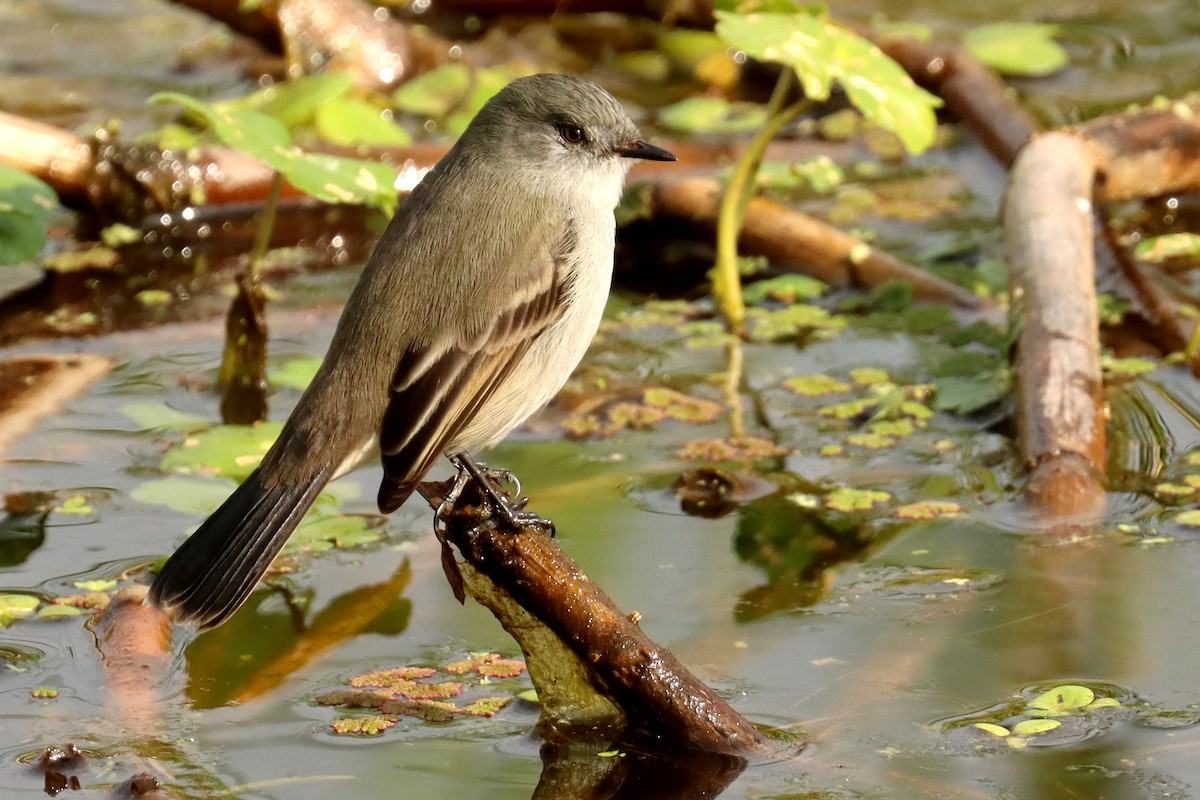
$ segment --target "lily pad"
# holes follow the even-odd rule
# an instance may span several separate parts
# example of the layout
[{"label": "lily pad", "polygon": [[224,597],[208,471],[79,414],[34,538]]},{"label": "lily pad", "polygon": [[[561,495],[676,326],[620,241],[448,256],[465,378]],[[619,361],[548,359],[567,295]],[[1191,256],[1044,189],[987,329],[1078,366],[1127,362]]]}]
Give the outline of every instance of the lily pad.
[{"label": "lily pad", "polygon": [[268,422],[250,426],[221,425],[189,437],[166,453],[160,462],[160,469],[166,472],[213,475],[232,478],[241,481],[253,471],[282,430],[282,422]]},{"label": "lily pad", "polygon": [[1058,26],[1049,24],[997,23],[982,26],[969,31],[964,39],[964,45],[971,54],[982,63],[1004,74],[1027,77],[1039,77],[1052,74],[1063,68],[1068,62],[1068,54],[1053,38],[1059,31]]},{"label": "lily pad", "polygon": [[392,95],[393,104],[400,110],[437,119],[444,117],[464,99],[471,87],[472,78],[470,70],[465,64],[452,63],[443,65],[415,77],[401,85]]},{"label": "lily pad", "polygon": [[766,107],[748,103],[731,103],[719,97],[690,97],[660,109],[658,119],[661,124],[677,131],[702,134],[726,134],[750,132],[760,129],[767,121]]},{"label": "lily pad", "polygon": [[825,497],[824,503],[826,507],[832,510],[844,512],[865,511],[891,499],[891,495],[886,492],[875,490],[864,490],[845,487],[840,487]]},{"label": "lily pad", "polygon": [[314,378],[322,363],[323,359],[309,356],[288,358],[277,367],[268,369],[267,376],[269,381],[272,385],[290,388],[301,391],[305,390]]},{"label": "lily pad", "polygon": [[46,242],[46,229],[61,210],[56,193],[49,185],[21,170],[0,164],[0,265],[16,264],[32,260],[40,254]]},{"label": "lily pad", "polygon": [[31,616],[40,604],[40,600],[35,596],[20,594],[0,594],[0,627],[6,626],[17,620]]}]

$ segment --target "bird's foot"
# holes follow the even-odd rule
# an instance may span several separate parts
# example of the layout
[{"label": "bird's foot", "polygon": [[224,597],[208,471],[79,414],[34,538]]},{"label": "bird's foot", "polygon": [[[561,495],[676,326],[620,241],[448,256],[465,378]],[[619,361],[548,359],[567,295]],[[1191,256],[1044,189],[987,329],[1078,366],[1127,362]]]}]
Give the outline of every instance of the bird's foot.
[{"label": "bird's foot", "polygon": [[[454,484],[439,508],[438,517],[453,507],[467,481],[473,479],[489,502],[492,512],[511,527],[520,530],[531,528],[544,531],[554,538],[557,529],[552,521],[541,517],[537,513],[522,511],[530,498],[521,496],[521,485],[519,479],[509,470],[495,469],[474,461],[463,452],[449,457],[459,471]],[[496,488],[496,483],[505,482],[513,484],[515,491],[511,496],[502,495]]]}]

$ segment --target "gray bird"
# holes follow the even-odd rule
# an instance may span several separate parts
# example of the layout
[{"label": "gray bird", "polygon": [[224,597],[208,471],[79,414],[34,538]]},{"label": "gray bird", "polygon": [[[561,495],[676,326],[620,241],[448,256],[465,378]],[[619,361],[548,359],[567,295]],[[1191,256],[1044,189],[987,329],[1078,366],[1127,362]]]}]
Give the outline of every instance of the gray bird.
[{"label": "gray bird", "polygon": [[[453,148],[408,196],[381,238],[345,308],[321,368],[260,465],[166,563],[151,587],[149,600],[202,629],[217,626],[241,606],[325,485],[379,449],[384,476],[377,496],[381,513],[399,508],[441,453],[478,478],[468,452],[496,444],[561,390],[598,329],[611,281],[615,227],[614,214],[632,159],[675,161],[671,153],[646,143],[618,101],[590,81],[562,75],[537,75],[513,81],[485,105]],[[505,505],[496,511],[512,521],[515,512]]]}]

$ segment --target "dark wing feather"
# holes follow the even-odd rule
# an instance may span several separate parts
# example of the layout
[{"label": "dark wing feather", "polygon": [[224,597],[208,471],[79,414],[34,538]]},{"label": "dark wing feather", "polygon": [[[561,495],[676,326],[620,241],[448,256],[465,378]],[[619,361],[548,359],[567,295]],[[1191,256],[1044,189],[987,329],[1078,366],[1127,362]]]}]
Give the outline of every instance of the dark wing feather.
[{"label": "dark wing feather", "polygon": [[564,237],[544,261],[531,270],[531,284],[521,298],[513,298],[507,308],[501,307],[488,328],[438,350],[430,347],[410,348],[402,357],[393,379],[392,394],[381,425],[379,441],[385,477],[379,490],[378,507],[386,514],[402,505],[441,452],[478,412],[501,384],[513,365],[527,352],[532,342],[559,319],[565,308],[565,288],[561,276],[571,239]]}]

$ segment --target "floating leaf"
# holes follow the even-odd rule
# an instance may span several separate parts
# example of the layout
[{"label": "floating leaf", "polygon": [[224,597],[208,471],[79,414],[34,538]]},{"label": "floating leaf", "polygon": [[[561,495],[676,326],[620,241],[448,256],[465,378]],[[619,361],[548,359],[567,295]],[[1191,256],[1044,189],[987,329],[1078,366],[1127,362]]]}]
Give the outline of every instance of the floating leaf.
[{"label": "floating leaf", "polygon": [[1063,68],[1068,62],[1067,52],[1052,38],[1060,31],[1057,25],[1045,24],[1010,23],[996,23],[982,26],[969,31],[964,38],[964,44],[969,53],[981,62],[1003,74],[1028,77],[1037,77],[1049,75]]},{"label": "floating leaf", "polygon": [[1013,732],[1002,726],[991,723],[974,723],[973,727],[999,737],[1008,737]]},{"label": "floating leaf", "polygon": [[276,367],[268,369],[267,376],[269,381],[272,385],[290,388],[302,391],[306,389],[313,379],[321,365],[323,360],[317,357],[303,356],[289,358]]},{"label": "floating leaf", "polygon": [[858,433],[852,434],[846,437],[846,443],[853,446],[874,450],[890,449],[896,445],[896,440],[890,437],[871,432],[867,433]]},{"label": "floating leaf", "polygon": [[97,580],[79,581],[75,582],[71,585],[89,592],[102,592],[116,587],[118,581],[106,579],[95,579]]},{"label": "floating leaf", "polygon": [[1031,719],[1022,721],[1013,726],[1012,734],[1018,736],[1030,736],[1056,729],[1061,726],[1061,722],[1057,720],[1047,719]]},{"label": "floating leaf", "polygon": [[860,367],[850,370],[850,376],[853,382],[861,386],[874,386],[890,382],[890,377],[886,370],[873,367]]},{"label": "floating leaf", "polygon": [[59,693],[58,690],[48,687],[39,687],[32,690],[31,695],[34,699],[55,699],[59,697]]},{"label": "floating leaf", "polygon": [[401,684],[406,686],[417,680],[431,677],[438,673],[434,668],[407,666],[373,672],[351,678],[349,682],[352,687],[378,687],[388,689],[392,689]]},{"label": "floating leaf", "polygon": [[40,604],[39,599],[33,596],[18,594],[0,594],[0,627],[6,626],[18,619],[29,617]]},{"label": "floating leaf", "polygon": [[332,722],[330,726],[334,732],[339,735],[374,736],[380,735],[386,730],[395,726],[395,720],[382,716],[371,716],[369,717],[358,717],[338,719]]},{"label": "floating leaf", "polygon": [[1101,366],[1108,377],[1134,377],[1152,372],[1158,368],[1159,364],[1149,359],[1132,357],[1128,358],[1120,358],[1104,355],[1101,359]]},{"label": "floating leaf", "polygon": [[801,396],[814,397],[848,392],[851,388],[849,384],[825,374],[813,374],[790,378],[783,383],[784,387]]},{"label": "floating leaf", "polygon": [[452,703],[438,700],[422,699],[412,699],[404,697],[399,697],[387,701],[380,706],[380,710],[386,714],[409,716],[415,717],[428,722],[449,722],[462,711]]},{"label": "floating leaf", "polygon": [[725,412],[725,408],[719,403],[689,396],[667,388],[658,387],[645,389],[643,399],[649,406],[662,409],[668,417],[685,422],[702,423],[714,421]]},{"label": "floating leaf", "polygon": [[898,136],[911,153],[921,152],[933,143],[937,123],[933,110],[942,104],[938,98],[917,86],[904,70],[868,40],[821,17],[800,13],[752,13],[743,15],[717,11],[717,33],[733,46],[760,60],[782,64],[794,68],[806,96],[816,101],[828,100],[833,81],[838,81],[853,105],[874,123]]},{"label": "floating leaf", "polygon": [[489,697],[476,700],[469,704],[461,708],[462,712],[469,715],[479,717],[489,717],[493,716],[512,702],[513,697]]},{"label": "floating leaf", "polygon": [[918,520],[927,520],[939,517],[959,514],[962,510],[960,505],[956,502],[927,500],[901,506],[896,509],[894,513],[899,519]]},{"label": "floating leaf", "polygon": [[0,164],[0,265],[15,264],[33,260],[40,254],[46,242],[46,229],[60,211],[57,195],[51,187],[39,179],[19,169]]},{"label": "floating leaf", "polygon": [[750,132],[760,129],[767,120],[766,107],[748,103],[731,103],[721,98],[704,96],[686,98],[659,110],[658,119],[662,125],[682,132],[706,134],[728,134]]},{"label": "floating leaf", "polygon": [[1058,713],[1065,713],[1083,708],[1095,700],[1095,695],[1092,689],[1080,685],[1068,684],[1054,687],[1042,693],[1026,704],[1029,708]]},{"label": "floating leaf", "polygon": [[178,411],[160,403],[130,403],[121,407],[121,413],[130,418],[144,430],[168,430],[193,431],[208,427],[210,422],[197,416]]},{"label": "floating leaf", "polygon": [[74,606],[58,604],[48,604],[39,609],[36,615],[36,619],[51,619],[69,617],[77,617],[82,615],[82,610]]},{"label": "floating leaf", "polygon": [[318,134],[327,141],[334,144],[349,147],[361,145],[383,147],[397,147],[412,144],[411,134],[386,117],[382,109],[366,100],[350,96],[344,96],[330,100],[317,108],[314,123]]},{"label": "floating leaf", "polygon": [[1191,233],[1177,233],[1143,239],[1135,246],[1135,254],[1138,259],[1153,262],[1160,262],[1173,258],[1181,257],[1194,259],[1200,257],[1200,235]]},{"label": "floating leaf", "polygon": [[166,472],[217,475],[242,481],[256,467],[282,429],[282,423],[268,422],[252,426],[230,425],[221,425],[189,437],[166,453],[160,463],[160,469]]},{"label": "floating leaf", "polygon": [[745,287],[743,294],[746,303],[760,303],[767,299],[790,303],[820,298],[828,289],[828,285],[820,280],[807,276],[794,274],[786,274],[752,283]]},{"label": "floating leaf", "polygon": [[863,490],[846,487],[841,487],[826,495],[824,503],[827,508],[837,511],[848,512],[869,510],[881,503],[886,502],[891,499],[891,495],[886,492],[875,490]]},{"label": "floating leaf", "polygon": [[88,504],[86,496],[81,494],[77,494],[69,497],[54,509],[56,512],[70,515],[87,516],[94,514],[94,509]]},{"label": "floating leaf", "polygon": [[169,477],[144,483],[133,490],[129,495],[136,501],[147,504],[164,506],[179,513],[191,515],[207,515],[216,510],[230,495],[235,487],[232,482],[176,477]]}]

